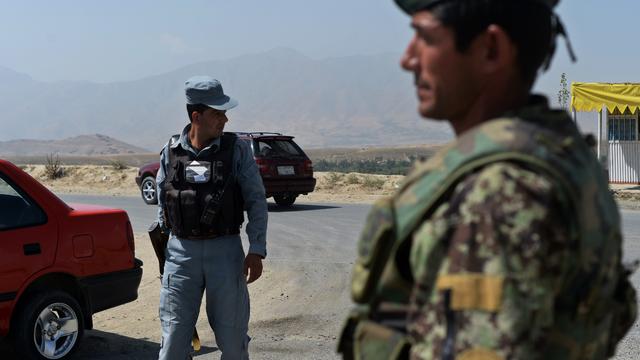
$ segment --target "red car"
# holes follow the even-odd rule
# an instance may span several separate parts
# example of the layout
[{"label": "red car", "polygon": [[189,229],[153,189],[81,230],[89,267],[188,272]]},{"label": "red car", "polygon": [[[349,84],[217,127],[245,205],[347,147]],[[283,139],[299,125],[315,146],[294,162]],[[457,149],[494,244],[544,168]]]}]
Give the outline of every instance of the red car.
[{"label": "red car", "polygon": [[68,205],[29,175],[8,161],[0,160],[0,336],[11,335],[15,346],[24,359],[66,359],[78,346],[85,329],[92,329],[92,314],[135,300],[142,275],[142,262],[134,257],[134,236],[127,213],[122,210],[91,205],[73,204]]},{"label": "red car", "polygon": [[[293,136],[288,136],[278,133],[256,132],[236,132],[240,140],[249,142],[255,161],[259,167],[267,198],[272,197],[279,206],[291,206],[299,194],[307,194],[314,191],[316,180],[313,176],[313,169],[312,162],[303,151],[293,140]],[[142,199],[148,204],[157,204],[156,187],[156,175],[159,168],[159,161],[140,166],[136,181],[141,190]]]}]

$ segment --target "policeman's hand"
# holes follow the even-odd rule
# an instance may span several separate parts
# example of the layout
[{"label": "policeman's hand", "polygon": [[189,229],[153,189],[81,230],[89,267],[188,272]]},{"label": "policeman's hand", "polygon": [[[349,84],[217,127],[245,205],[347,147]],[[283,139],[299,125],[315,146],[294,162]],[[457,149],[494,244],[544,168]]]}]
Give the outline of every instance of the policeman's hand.
[{"label": "policeman's hand", "polygon": [[251,283],[256,280],[261,276],[263,267],[262,262],[262,256],[255,254],[248,254],[245,259],[244,264],[244,272],[245,278],[248,274],[247,283]]}]

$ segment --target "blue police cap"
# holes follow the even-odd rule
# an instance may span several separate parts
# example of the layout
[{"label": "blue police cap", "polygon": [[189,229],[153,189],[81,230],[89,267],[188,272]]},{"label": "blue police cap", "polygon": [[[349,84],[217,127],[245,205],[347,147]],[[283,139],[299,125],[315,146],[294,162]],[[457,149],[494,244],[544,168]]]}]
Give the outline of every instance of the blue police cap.
[{"label": "blue police cap", "polygon": [[237,106],[238,102],[234,99],[227,96],[224,92],[220,81],[209,76],[195,76],[188,79],[185,84],[185,92],[187,104],[203,104],[217,110],[228,110]]}]

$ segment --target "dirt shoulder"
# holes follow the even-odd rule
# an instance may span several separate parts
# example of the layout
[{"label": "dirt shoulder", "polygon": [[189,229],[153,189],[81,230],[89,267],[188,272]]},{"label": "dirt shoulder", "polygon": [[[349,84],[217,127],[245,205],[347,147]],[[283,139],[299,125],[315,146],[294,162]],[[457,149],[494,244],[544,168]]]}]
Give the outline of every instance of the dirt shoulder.
[{"label": "dirt shoulder", "polygon": [[[45,165],[22,165],[23,169],[55,193],[91,194],[95,195],[132,196],[139,195],[139,189],[135,181],[137,173],[137,168],[129,167],[119,169],[113,166],[87,165],[63,166],[63,176],[56,179],[51,179],[47,177]],[[382,196],[392,194],[404,177],[399,175],[377,175],[354,173],[347,174],[328,172],[315,172],[313,176],[317,179],[316,190],[308,195],[300,196],[297,201],[304,202],[370,203]]]},{"label": "dirt shoulder", "polygon": [[[63,167],[63,176],[53,180],[47,177],[45,165],[23,165],[20,167],[55,193],[65,193],[122,196],[134,196],[139,195],[139,189],[135,181],[137,173],[137,168],[133,167],[120,168],[109,165],[72,165]],[[404,176],[398,175],[379,175],[356,173],[314,172],[317,183],[315,191],[307,195],[301,195],[296,202],[366,203],[370,203],[383,196],[392,194],[403,180]],[[640,209],[640,186],[612,184],[611,189],[620,206],[624,208]]]}]

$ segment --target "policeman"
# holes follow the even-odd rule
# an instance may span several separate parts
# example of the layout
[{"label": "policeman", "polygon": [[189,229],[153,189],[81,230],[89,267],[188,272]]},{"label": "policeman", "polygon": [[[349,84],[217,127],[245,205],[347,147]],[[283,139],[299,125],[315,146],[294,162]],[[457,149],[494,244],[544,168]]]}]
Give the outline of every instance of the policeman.
[{"label": "policeman", "polygon": [[[267,209],[264,187],[248,143],[237,139],[236,134],[223,132],[227,119],[226,111],[235,107],[238,103],[224,93],[220,81],[208,76],[195,76],[186,81],[186,103],[190,123],[185,126],[179,138],[174,138],[163,148],[157,180],[159,207],[158,216],[160,225],[170,231],[160,297],[160,317],[162,328],[162,339],[159,359],[187,359],[190,355],[190,341],[200,308],[203,292],[206,296],[206,312],[223,359],[248,359],[248,341],[249,300],[247,286],[262,274],[262,260],[266,255]],[[250,244],[248,254],[245,258],[239,234],[245,208],[248,216],[246,231]]]},{"label": "policeman", "polygon": [[352,284],[352,297],[358,305],[351,314],[341,336],[339,350],[345,358],[376,359],[603,359],[614,355],[616,345],[636,319],[635,292],[622,265],[622,243],[619,214],[600,165],[565,111],[550,110],[544,97],[529,94],[539,68],[548,66],[554,50],[556,36],[566,34],[553,10],[558,0],[395,0],[402,10],[409,14],[415,32],[401,60],[402,67],[414,75],[420,114],[426,118],[449,121],[457,138],[429,160],[417,164],[394,197],[375,203],[360,239]]}]

